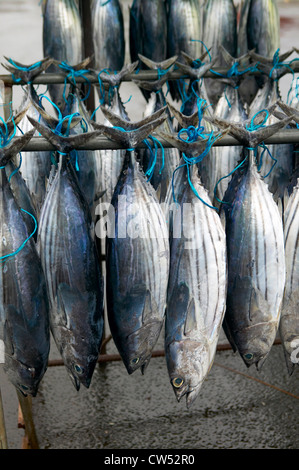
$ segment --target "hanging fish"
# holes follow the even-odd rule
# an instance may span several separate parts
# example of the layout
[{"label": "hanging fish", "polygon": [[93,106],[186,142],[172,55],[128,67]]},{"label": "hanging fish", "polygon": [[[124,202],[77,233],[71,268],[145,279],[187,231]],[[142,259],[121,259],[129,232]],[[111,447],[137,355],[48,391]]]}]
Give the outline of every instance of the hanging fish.
[{"label": "hanging fish", "polygon": [[[179,207],[174,210],[170,243],[170,271],[167,298],[167,305],[165,329],[165,349],[168,371],[171,383],[178,401],[185,395],[188,409],[198,395],[204,381],[212,366],[226,305],[227,270],[225,233],[218,215],[215,210],[208,206],[212,206],[207,192],[201,183],[195,164],[190,170],[193,189],[188,182],[186,165],[177,171],[184,173],[183,179],[187,182],[179,196]],[[198,194],[204,202],[199,201]]]},{"label": "hanging fish", "polygon": [[75,171],[69,161],[69,153],[75,148],[83,144],[99,133],[91,132],[65,137],[56,135],[53,131],[34,120],[29,118],[38,131],[57,148],[60,153],[58,168],[51,181],[41,213],[38,237],[39,250],[45,274],[50,306],[50,324],[52,333],[67,370],[76,389],[79,390],[81,384],[88,388],[90,384],[99,353],[103,334],[103,284],[100,264],[95,243],[91,234],[91,228],[92,220],[88,204],[80,186]]},{"label": "hanging fish", "polygon": [[106,1],[100,0],[94,0],[92,6],[91,14],[92,20],[92,31],[93,37],[95,66],[98,70],[102,70],[106,69],[114,73],[116,71],[120,71],[124,65],[125,53],[125,46],[124,23],[122,9],[119,0],[110,0]]},{"label": "hanging fish", "polygon": [[[175,148],[163,148],[155,139],[152,144],[159,147],[155,152],[151,146],[142,152],[142,164],[143,170],[148,177],[150,182],[156,191],[159,202],[164,202],[167,192],[168,187],[171,181],[173,173],[179,164],[180,158],[179,151]],[[167,118],[163,123],[160,129],[169,134],[174,132],[172,121],[172,117],[167,107],[165,95],[163,89],[163,85],[167,82],[168,76],[168,72],[162,74],[162,78],[152,82],[148,81],[142,81],[138,82],[140,87],[146,90],[151,94],[143,116],[151,116],[160,109],[166,108]],[[140,55],[140,59],[149,66],[149,68],[162,70],[164,71],[169,69],[176,59],[175,57],[159,64],[152,61],[147,58]]]},{"label": "hanging fish", "polygon": [[47,368],[50,343],[48,308],[48,301],[45,280],[40,260],[32,237],[33,233],[28,231],[28,227],[23,217],[24,209],[20,208],[14,197],[4,169],[13,155],[17,154],[28,142],[33,137],[34,129],[21,137],[16,137],[11,145],[0,149],[0,163],[2,170],[0,174],[1,184],[1,196],[0,200],[1,210],[1,253],[0,286],[0,337],[1,349],[4,355],[4,369],[10,381],[22,394],[36,396],[39,384],[42,379]]},{"label": "hanging fish", "polygon": [[[271,58],[280,47],[280,19],[277,0],[245,0],[241,5],[238,37],[237,56],[245,55],[248,51],[253,50],[258,54],[264,57]],[[257,92],[259,87],[263,85],[263,77],[248,77],[242,83],[240,87],[240,93],[245,101],[250,104]]]},{"label": "hanging fish", "polygon": [[[211,50],[212,57],[216,57],[215,67],[227,66],[227,64],[223,57],[223,55],[218,53],[220,47],[222,46],[231,56],[235,57],[237,52],[237,12],[233,2],[233,0],[209,0],[204,3],[203,10],[203,35],[205,46]],[[225,86],[222,81],[215,78],[205,78],[205,84],[210,102],[215,106],[222,94]]]},{"label": "hanging fish", "polygon": [[[244,145],[243,158],[243,164],[235,171],[227,189],[222,207],[225,212],[228,265],[228,277],[227,308],[223,324],[224,330],[234,350],[238,351],[244,362],[248,367],[253,364],[260,370],[271,349],[277,332],[285,283],[285,259],[282,220],[277,206],[270,191],[257,170],[254,149],[260,143],[288,124],[292,118],[288,118],[277,123],[251,131],[246,128],[247,123],[230,123],[230,133]],[[229,123],[215,119],[215,124],[220,126]]]},{"label": "hanging fish", "polygon": [[[264,153],[261,147],[258,152],[258,162],[261,173],[269,187],[269,190],[273,193],[274,199],[279,205],[282,214],[285,204],[284,200],[287,186],[293,172],[294,166],[293,158],[294,146],[290,144],[267,145],[268,150]],[[287,67],[273,68],[273,62],[259,56],[252,52],[251,56],[260,61],[264,70],[268,74],[269,78],[267,78],[263,87],[259,89],[255,97],[250,106],[248,116],[251,119],[263,109],[275,109],[275,105],[281,98],[279,87],[279,80],[287,71]],[[279,120],[272,111],[267,120],[267,124],[269,125],[279,121]],[[291,50],[284,54],[279,60],[284,61],[293,51]]]},{"label": "hanging fish", "polygon": [[[181,51],[183,51],[192,57],[199,58],[202,53],[202,14],[200,4],[197,0],[167,0],[168,8],[167,44],[168,50],[167,56],[170,57],[177,55],[179,60],[181,60]],[[179,84],[176,80],[174,83],[169,82],[172,99],[179,101],[180,99]]]},{"label": "hanging fish", "polygon": [[[120,143],[127,148],[124,165],[112,198],[113,220],[109,219],[107,224],[112,223],[112,232],[108,232],[106,246],[107,255],[106,259],[107,273],[107,307],[109,324],[113,339],[129,374],[140,368],[143,374],[149,362],[155,345],[158,339],[164,320],[166,301],[166,295],[169,267],[169,248],[167,228],[165,218],[152,186],[148,183],[136,159],[134,148],[165,120],[166,116],[158,117],[148,117],[146,123],[140,126],[131,122],[125,121],[117,128],[101,126],[102,131],[110,138]],[[119,118],[111,115],[110,120],[115,119],[120,123]]]},{"label": "hanging fish", "polygon": [[[242,146],[225,146],[223,147],[213,147],[213,151],[209,154],[209,158],[203,160],[199,166],[199,170],[203,184],[208,190],[210,198],[214,206],[219,207],[223,198],[229,182],[231,173],[238,164],[242,150]],[[229,74],[229,78],[223,78],[223,82],[225,87],[219,100],[215,108],[214,115],[230,122],[242,122],[248,118],[246,110],[239,93],[239,87],[242,80],[242,75],[237,72]],[[223,47],[219,47],[227,67],[232,71],[247,59],[247,55],[241,58],[234,58]],[[209,115],[205,114],[203,117],[209,119]]]},{"label": "hanging fish", "polygon": [[296,363],[299,363],[298,357],[299,337],[299,320],[298,316],[299,308],[299,254],[298,239],[299,225],[298,221],[299,191],[299,178],[292,192],[284,214],[284,231],[285,249],[286,271],[286,280],[279,327],[280,336],[282,343],[288,370],[290,375],[293,373]]},{"label": "hanging fish", "polygon": [[[83,34],[79,10],[75,0],[46,0],[42,6],[43,18],[43,46],[44,56],[52,58],[60,62],[64,62],[72,66],[81,62],[83,58]],[[65,106],[64,95],[68,96],[68,85],[60,84],[49,84],[48,88],[49,94],[52,100],[62,112]],[[61,71],[54,63],[49,67],[48,72],[53,72]]]},{"label": "hanging fish", "polygon": [[143,374],[149,362],[163,325],[166,305],[166,295],[169,267],[169,249],[167,228],[165,219],[153,189],[146,180],[144,175],[135,159],[134,152],[127,151],[124,166],[112,199],[112,205],[115,210],[115,237],[107,238],[107,304],[109,325],[115,343],[129,374],[140,368]]},{"label": "hanging fish", "polygon": [[[167,9],[165,0],[134,0],[130,12],[130,23],[129,27],[130,41],[130,56],[132,61],[138,60],[140,54],[145,57],[156,63],[162,62],[167,59]],[[141,90],[147,101],[151,95],[144,89]],[[140,64],[141,69],[147,69],[147,65],[141,61]]]},{"label": "hanging fish", "polygon": [[[90,211],[93,216],[94,206],[98,197],[98,185],[97,181],[98,177],[97,171],[98,165],[97,161],[99,157],[98,151],[92,150],[72,150],[70,153],[71,162],[75,170],[80,186],[89,206]],[[75,86],[72,86],[69,93],[66,106],[62,115],[62,119],[74,116],[80,117],[80,124],[73,127],[69,130],[69,135],[78,135],[87,132],[91,132],[93,129],[90,121],[90,117],[82,98]]]}]

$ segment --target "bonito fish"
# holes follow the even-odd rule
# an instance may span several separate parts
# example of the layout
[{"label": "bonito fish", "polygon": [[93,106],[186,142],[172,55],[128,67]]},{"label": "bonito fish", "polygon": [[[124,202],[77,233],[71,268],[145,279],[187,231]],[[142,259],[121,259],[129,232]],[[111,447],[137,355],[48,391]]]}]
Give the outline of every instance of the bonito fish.
[{"label": "bonito fish", "polygon": [[234,173],[225,195],[223,207],[226,217],[226,232],[228,256],[228,281],[227,308],[223,325],[226,334],[234,350],[238,350],[243,360],[248,367],[254,363],[259,371],[273,345],[278,327],[285,283],[285,263],[283,230],[281,217],[277,206],[270,191],[257,170],[253,148],[268,137],[287,125],[291,117],[278,123],[250,132],[246,127],[246,122],[239,125],[230,123],[231,133],[244,144],[243,165]]},{"label": "bonito fish", "polygon": [[285,249],[286,271],[286,281],[279,328],[280,337],[281,337],[287,365],[290,375],[293,373],[295,365],[299,363],[298,355],[299,339],[299,248],[298,244],[299,222],[298,216],[299,198],[299,180],[297,180],[297,184],[294,188],[289,200],[287,207],[284,214],[284,229]]},{"label": "bonito fish", "polygon": [[[192,186],[205,203],[199,200],[188,182],[182,187],[183,191],[179,195],[179,207],[173,203],[174,208],[170,238],[170,270],[167,299],[167,307],[165,329],[165,348],[167,365],[171,383],[178,401],[186,394],[187,408],[194,402],[212,365],[226,306],[227,272],[226,248],[225,233],[218,215],[215,210],[211,208],[211,202],[208,195],[199,178],[195,164],[192,171]],[[187,181],[186,165],[177,171],[184,174],[185,181]]]},{"label": "bonito fish", "polygon": [[67,370],[76,389],[79,390],[81,384],[89,388],[100,350],[103,333],[103,280],[95,243],[91,234],[91,215],[87,201],[84,196],[73,168],[69,161],[68,155],[73,148],[82,144],[98,133],[92,132],[66,137],[56,136],[53,131],[30,118],[32,123],[43,136],[51,142],[60,151],[59,165],[51,182],[42,210],[38,236],[39,251],[45,274],[50,306],[50,324],[52,333]]},{"label": "bonito fish", "polygon": [[[42,5],[43,17],[43,46],[44,56],[52,58],[60,62],[64,62],[71,66],[78,64],[83,60],[83,35],[79,10],[75,0],[45,0]],[[65,88],[64,84],[56,84],[54,85],[49,85],[48,89],[52,100],[62,111],[65,107],[64,92],[68,96],[68,84]],[[54,64],[49,67],[48,72],[57,72],[57,68]]]},{"label": "bonito fish", "polygon": [[[47,368],[50,343],[47,290],[41,263],[32,237],[33,232],[29,233],[28,227],[23,218],[24,209],[19,207],[14,197],[4,169],[0,172],[1,184],[1,258],[0,281],[0,344],[3,355],[4,369],[11,382],[22,394],[36,396],[39,384]],[[1,149],[1,166],[4,167],[12,157],[22,149],[33,136],[34,129],[21,137],[16,137],[14,142],[11,146]]]}]

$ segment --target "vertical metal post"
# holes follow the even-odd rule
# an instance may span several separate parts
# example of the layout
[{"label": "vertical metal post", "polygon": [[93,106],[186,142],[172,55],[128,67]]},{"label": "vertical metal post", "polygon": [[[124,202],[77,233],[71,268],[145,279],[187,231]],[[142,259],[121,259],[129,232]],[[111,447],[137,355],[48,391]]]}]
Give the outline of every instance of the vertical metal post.
[{"label": "vertical metal post", "polygon": [[5,424],[5,420],[3,406],[1,391],[0,389],[0,449],[8,449],[7,440],[6,429]]},{"label": "vertical metal post", "polygon": [[[80,0],[80,11],[82,20],[83,36],[83,44],[84,58],[91,57],[92,59],[90,66],[92,69],[94,66],[94,52],[92,32],[91,7],[92,0]],[[86,100],[86,104],[88,111],[92,113],[94,111],[95,107],[94,87],[92,85],[90,88],[90,93],[88,99]],[[82,85],[85,87],[85,91],[87,92],[89,88],[89,85]]]}]

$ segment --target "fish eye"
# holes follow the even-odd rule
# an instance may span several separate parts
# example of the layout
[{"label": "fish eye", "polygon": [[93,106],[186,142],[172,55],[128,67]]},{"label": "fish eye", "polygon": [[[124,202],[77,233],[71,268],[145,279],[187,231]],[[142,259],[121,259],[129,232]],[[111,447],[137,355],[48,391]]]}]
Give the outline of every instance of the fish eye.
[{"label": "fish eye", "polygon": [[138,364],[139,360],[138,356],[137,358],[132,359],[131,362],[131,363],[135,365]]},{"label": "fish eye", "polygon": [[19,384],[20,388],[22,388],[24,391],[28,391],[29,389],[29,387],[25,385],[21,384]]},{"label": "fish eye", "polygon": [[75,364],[74,367],[75,371],[80,375],[82,375],[84,372],[83,366],[82,368],[79,364]]},{"label": "fish eye", "polygon": [[182,378],[178,377],[177,377],[172,380],[172,384],[175,388],[179,388],[183,385],[184,381]]},{"label": "fish eye", "polygon": [[244,355],[245,359],[250,360],[253,358],[253,354],[252,353],[248,353]]}]

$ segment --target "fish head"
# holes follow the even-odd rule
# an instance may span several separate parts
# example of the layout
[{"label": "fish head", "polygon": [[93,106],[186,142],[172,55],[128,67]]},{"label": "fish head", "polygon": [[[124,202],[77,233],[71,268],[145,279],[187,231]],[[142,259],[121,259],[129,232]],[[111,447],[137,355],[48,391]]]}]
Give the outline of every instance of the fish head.
[{"label": "fish head", "polygon": [[152,319],[154,320],[142,324],[142,326],[126,337],[125,347],[123,347],[121,355],[124,363],[129,374],[131,374],[135,371],[140,368],[143,374],[148,365],[152,354],[153,349],[157,341],[161,331],[163,323],[163,321]]},{"label": "fish head", "polygon": [[63,360],[72,382],[78,392],[80,388],[80,384],[84,385],[87,388],[89,388],[94,370],[98,359],[98,354],[99,350],[97,349],[92,353],[90,346],[87,343],[88,339],[80,338],[73,338],[72,342],[68,344],[65,343],[61,350]]},{"label": "fish head", "polygon": [[34,367],[30,367],[20,361],[14,357],[10,355],[6,354],[5,359],[4,369],[11,383],[25,396],[31,395],[31,396],[35,397],[37,393],[39,384],[46,370],[46,366],[41,363],[40,366]]},{"label": "fish head", "polygon": [[247,327],[239,336],[240,340],[237,345],[240,355],[247,367],[249,367],[255,363],[257,370],[261,370],[262,367],[270,351],[276,336],[277,328],[277,322],[266,322]]},{"label": "fish head", "polygon": [[166,357],[168,370],[171,384],[178,401],[180,401],[182,397],[186,395],[186,399],[187,409],[191,406],[198,395],[210,367],[210,355],[208,345],[204,342],[200,342],[190,339],[184,339],[186,340],[174,341],[167,346],[166,353]]}]

